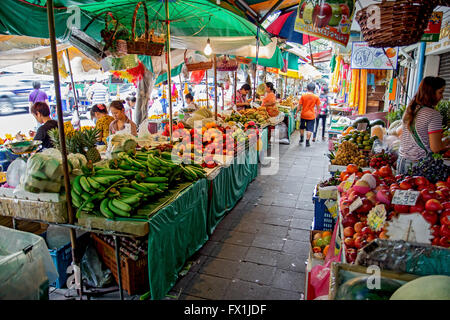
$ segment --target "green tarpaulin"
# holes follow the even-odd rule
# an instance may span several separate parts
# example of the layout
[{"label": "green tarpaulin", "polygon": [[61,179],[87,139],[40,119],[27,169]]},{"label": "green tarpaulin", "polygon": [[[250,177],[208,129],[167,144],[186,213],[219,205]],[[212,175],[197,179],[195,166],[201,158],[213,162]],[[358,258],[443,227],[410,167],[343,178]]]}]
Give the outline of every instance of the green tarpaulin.
[{"label": "green tarpaulin", "polygon": [[[179,75],[181,73],[184,63],[183,63],[178,66],[174,68],[171,70],[171,74],[172,78]],[[155,85],[157,85],[165,81],[167,81],[167,73],[165,73],[161,75],[156,79]]]},{"label": "green tarpaulin", "polygon": [[[284,63],[282,55],[281,50],[277,47],[271,59],[258,58],[258,65],[262,66],[267,67],[282,69],[284,65]],[[250,58],[252,59],[252,63],[256,63],[256,58]]]},{"label": "green tarpaulin", "polygon": [[210,193],[207,229],[208,234],[212,234],[218,224],[223,218],[236,204],[243,196],[249,184],[257,177],[258,171],[258,151],[254,148],[249,148],[248,152],[242,154],[235,159],[235,163],[226,168],[221,168],[220,172],[216,178],[210,182]]}]

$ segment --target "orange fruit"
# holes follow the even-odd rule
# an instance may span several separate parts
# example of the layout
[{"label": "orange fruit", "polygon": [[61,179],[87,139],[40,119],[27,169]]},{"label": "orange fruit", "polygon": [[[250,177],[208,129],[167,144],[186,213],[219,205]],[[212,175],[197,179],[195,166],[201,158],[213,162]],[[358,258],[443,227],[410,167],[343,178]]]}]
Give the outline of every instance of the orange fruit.
[{"label": "orange fruit", "polygon": [[326,237],[327,236],[332,236],[332,233],[329,231],[323,231],[322,234],[322,238]]},{"label": "orange fruit", "polygon": [[358,172],[358,168],[359,169],[357,165],[353,164],[349,164],[346,169],[347,173],[352,174]]},{"label": "orange fruit", "polygon": [[325,246],[325,248],[323,250],[323,254],[326,256],[328,252],[329,248],[329,245]]},{"label": "orange fruit", "polygon": [[396,51],[394,48],[388,48],[386,51],[386,55],[390,58],[391,58],[395,57],[397,52]]}]

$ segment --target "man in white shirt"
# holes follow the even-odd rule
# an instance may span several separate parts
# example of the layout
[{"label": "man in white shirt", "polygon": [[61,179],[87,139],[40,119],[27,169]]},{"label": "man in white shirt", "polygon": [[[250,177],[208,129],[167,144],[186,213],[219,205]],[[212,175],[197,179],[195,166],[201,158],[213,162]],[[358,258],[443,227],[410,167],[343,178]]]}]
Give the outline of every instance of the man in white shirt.
[{"label": "man in white shirt", "polygon": [[96,82],[88,89],[87,93],[87,97],[89,101],[90,101],[92,105],[99,104],[107,104],[109,100],[109,89],[100,82]]}]

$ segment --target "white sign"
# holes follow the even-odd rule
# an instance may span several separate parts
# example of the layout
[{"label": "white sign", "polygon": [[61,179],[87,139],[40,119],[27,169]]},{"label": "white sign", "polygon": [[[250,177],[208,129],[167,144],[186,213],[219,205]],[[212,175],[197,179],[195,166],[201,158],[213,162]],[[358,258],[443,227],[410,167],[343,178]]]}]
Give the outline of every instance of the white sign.
[{"label": "white sign", "polygon": [[363,203],[360,197],[357,197],[349,207],[349,211],[352,212],[356,210],[363,205]]},{"label": "white sign", "polygon": [[397,66],[399,49],[398,47],[392,48],[384,48],[375,48],[371,47],[365,42],[352,42],[351,69],[366,69],[389,70],[396,69]]},{"label": "white sign", "polygon": [[413,206],[415,205],[420,194],[420,192],[419,191],[407,190],[396,190],[395,192],[391,203],[393,204],[404,205]]}]

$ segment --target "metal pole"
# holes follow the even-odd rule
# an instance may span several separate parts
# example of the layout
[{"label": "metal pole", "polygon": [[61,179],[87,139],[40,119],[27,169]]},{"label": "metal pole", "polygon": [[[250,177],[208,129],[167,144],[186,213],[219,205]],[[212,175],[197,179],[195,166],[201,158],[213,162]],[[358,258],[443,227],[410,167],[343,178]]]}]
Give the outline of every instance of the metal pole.
[{"label": "metal pole", "polygon": [[237,90],[237,71],[235,71],[234,74],[234,104],[236,104],[236,102],[237,96],[236,98]]},{"label": "metal pole", "polygon": [[168,79],[169,95],[168,93],[169,105],[169,122],[170,128],[169,126],[170,134],[170,141],[173,142],[173,136],[172,138],[173,132],[173,125],[172,104],[172,100],[171,95],[172,91],[171,84],[171,64],[170,43],[170,31],[169,10],[169,0],[165,0],[166,23],[167,25],[167,45],[166,52],[167,62],[168,72],[167,70]]},{"label": "metal pole", "polygon": [[[70,181],[67,158],[66,144],[64,130],[64,125],[61,100],[60,85],[60,81],[58,71],[57,47],[56,42],[54,17],[53,0],[48,0],[47,3],[48,28],[51,47],[52,65],[55,90],[56,107],[58,122],[58,127],[60,140],[62,159],[62,163],[64,179],[65,192],[68,214],[68,221],[72,226],[74,223],[74,218],[70,190]],[[72,250],[72,261],[77,270],[79,270],[79,262],[76,253],[76,234],[74,228],[69,228]],[[82,283],[78,291],[81,301],[82,297]],[[80,281],[81,279],[81,271],[80,273]]]},{"label": "metal pole", "polygon": [[206,70],[206,103],[208,110],[209,108],[209,94],[208,79],[208,70]]},{"label": "metal pole", "polygon": [[67,57],[68,63],[72,86],[74,94],[75,103],[76,107],[76,111],[79,119],[79,111],[78,107],[79,105],[79,101],[77,91],[75,87],[71,66],[70,57],[68,49],[65,50]]},{"label": "metal pole", "polygon": [[120,241],[118,237],[114,235],[115,247],[115,255],[117,264],[118,282],[120,296],[120,300],[124,300],[123,297],[122,280],[121,273],[121,269],[120,250]]},{"label": "metal pole", "polygon": [[308,40],[310,50],[311,62],[312,66],[314,66],[314,62],[312,49],[310,37],[308,34],[308,38],[309,42]]},{"label": "metal pole", "polygon": [[260,27],[258,27],[257,30],[256,48],[256,57],[255,61],[256,67],[254,79],[253,87],[253,102],[255,102],[256,96],[256,83],[258,64],[259,48],[260,36],[259,38],[260,31]]},{"label": "metal pole", "polygon": [[217,122],[217,118],[218,100],[217,81],[217,61],[216,54],[214,54],[214,87],[215,93],[214,99],[215,115],[215,119]]},{"label": "metal pole", "polygon": [[181,78],[181,74],[179,74],[180,88],[180,95],[182,100],[183,106],[184,108],[185,104],[183,89],[183,84]]}]

